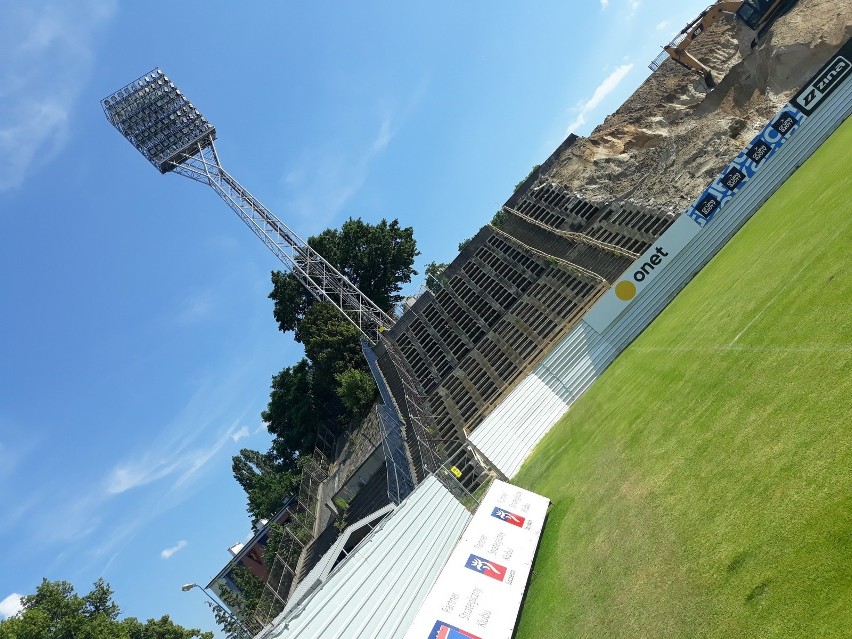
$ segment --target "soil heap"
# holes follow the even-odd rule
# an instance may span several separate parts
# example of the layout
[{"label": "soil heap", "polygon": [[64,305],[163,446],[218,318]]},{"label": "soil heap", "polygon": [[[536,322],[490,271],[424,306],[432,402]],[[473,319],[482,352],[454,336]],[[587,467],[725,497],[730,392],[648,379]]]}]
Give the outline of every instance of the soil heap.
[{"label": "soil heap", "polygon": [[675,214],[685,209],[767,122],[847,39],[852,37],[852,3],[847,0],[800,0],[788,13],[777,20],[766,35],[752,48],[755,33],[732,16],[719,21],[692,42],[688,52],[711,68],[718,87],[709,93],[700,77],[668,59],[625,102],[587,137],[580,139],[563,153],[545,178],[562,184],[580,196],[597,203],[627,201]]}]

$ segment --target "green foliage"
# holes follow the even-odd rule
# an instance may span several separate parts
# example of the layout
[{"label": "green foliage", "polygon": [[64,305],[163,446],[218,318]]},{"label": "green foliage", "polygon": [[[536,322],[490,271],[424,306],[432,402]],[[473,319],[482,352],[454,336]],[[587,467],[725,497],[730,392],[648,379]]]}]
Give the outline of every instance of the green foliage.
[{"label": "green foliage", "polygon": [[532,168],[525,178],[524,178],[514,186],[513,192],[517,192],[520,188],[541,166],[540,164],[535,164]]},{"label": "green foliage", "polygon": [[212,639],[214,634],[194,629],[186,629],[173,623],[166,615],[157,620],[151,619],[143,623],[132,617],[119,621],[120,608],[112,599],[113,591],[103,579],[96,580],[93,590],[80,597],[69,582],[44,579],[33,594],[22,598],[23,610],[13,617],[0,621],[0,639]]},{"label": "green foliage", "polygon": [[292,273],[280,271],[272,271],[271,276],[273,287],[268,296],[274,303],[273,315],[282,332],[294,331],[295,340],[301,343],[301,336],[298,329],[299,323],[315,300]]},{"label": "green foliage", "polygon": [[473,238],[472,237],[461,241],[458,245],[458,250],[460,253],[466,249],[470,244],[472,242]]},{"label": "green foliage", "polygon": [[247,494],[248,502],[247,509],[254,525],[262,519],[269,519],[281,509],[285,500],[298,489],[300,475],[295,461],[288,459],[286,463],[279,462],[272,451],[264,454],[252,449],[242,449],[239,455],[232,457],[232,469],[235,478]]},{"label": "green foliage", "polygon": [[[366,223],[359,219],[349,219],[340,230],[328,229],[319,235],[308,239],[308,244],[318,252],[383,310],[390,311],[402,298],[400,292],[402,284],[410,282],[416,272],[413,268],[414,259],[418,255],[412,227],[402,228],[396,219],[388,223],[385,219],[374,225]],[[274,302],[274,316],[282,332],[294,331],[297,341],[304,343],[300,324],[315,301],[293,274],[276,271],[272,274],[273,289],[269,296]]]},{"label": "green foliage", "polygon": [[338,498],[334,500],[334,502],[338,510],[334,525],[339,535],[343,533],[348,525],[348,519],[350,504],[344,498]]},{"label": "green foliage", "polygon": [[283,460],[289,457],[294,462],[298,456],[312,452],[316,431],[321,422],[319,407],[314,401],[313,388],[314,371],[311,362],[304,358],[293,366],[285,368],[272,378],[269,403],[261,415],[269,431],[275,438],[274,448],[278,457]]},{"label": "green foliage", "polygon": [[448,265],[447,263],[437,263],[433,261],[426,265],[425,269],[426,279],[426,287],[434,293],[436,293],[441,290],[448,280],[447,276],[444,273]]},{"label": "green foliage", "polygon": [[504,224],[506,220],[508,215],[506,211],[502,208],[494,214],[490,224],[495,227],[500,227]]},{"label": "green foliage", "polygon": [[311,390],[312,401],[315,407],[320,410],[323,421],[333,432],[338,432],[347,425],[351,417],[341,401],[337,376],[351,369],[367,371],[367,366],[362,353],[359,340],[360,333],[353,325],[340,316],[339,312],[329,303],[317,303],[312,306],[301,323],[300,329],[303,335],[306,355],[311,363],[313,376]]},{"label": "green foliage", "polygon": [[263,591],[263,583],[247,568],[241,564],[236,564],[229,574],[236,589],[222,588],[219,593],[220,598],[230,609],[231,613],[220,607],[208,604],[213,610],[217,623],[227,633],[229,637],[242,638],[245,634],[236,619],[249,620],[262,599]]},{"label": "green foliage", "polygon": [[852,394],[850,300],[852,296],[850,197],[852,190],[852,119],[848,121],[800,168],[625,351],[543,440],[512,482],[550,497],[552,503],[517,633],[518,639],[537,637],[848,637],[852,615],[852,491],[852,448],[849,444],[849,399]]},{"label": "green foliage", "polygon": [[376,385],[372,375],[361,370],[351,368],[335,376],[338,383],[338,394],[347,411],[354,417],[362,417],[369,411],[375,400],[377,393]]},{"label": "green foliage", "polygon": [[403,298],[399,293],[402,284],[410,282],[416,272],[413,268],[414,259],[418,255],[412,227],[402,228],[396,219],[389,223],[384,219],[374,226],[359,219],[350,219],[344,223],[339,231],[330,228],[308,242],[312,246],[383,310],[389,311]]},{"label": "green foliage", "polygon": [[[272,290],[268,297],[274,301],[274,317],[281,331],[294,333],[295,339],[304,345],[306,357],[291,367],[285,368],[272,378],[269,403],[261,415],[274,439],[268,453],[245,450],[233,459],[234,476],[247,493],[248,510],[254,521],[270,517],[279,510],[284,500],[298,489],[298,461],[312,453],[318,429],[322,425],[335,434],[341,432],[353,419],[364,414],[375,397],[376,390],[360,348],[360,332],[329,303],[314,299],[293,274],[277,271],[272,273]],[[418,254],[411,227],[402,228],[397,220],[368,224],[359,219],[348,219],[338,231],[330,228],[307,242],[383,310],[390,312],[402,298],[399,293],[403,284],[412,281],[414,259]]]},{"label": "green foliage", "polygon": [[[272,379],[269,404],[261,415],[274,439],[267,457],[284,467],[270,470],[267,465],[235,460],[234,475],[249,495],[249,509],[253,517],[268,516],[273,505],[280,504],[280,493],[288,483],[280,475],[281,470],[290,471],[298,458],[312,453],[318,428],[322,425],[335,434],[341,432],[353,418],[363,415],[372,403],[376,391],[361,351],[359,330],[331,304],[314,299],[292,273],[273,272],[271,298],[274,302],[274,316],[282,332],[294,332],[295,339],[304,345],[306,357],[293,366],[284,369]],[[308,243],[382,309],[390,312],[402,298],[399,292],[415,273],[413,262],[418,253],[411,228],[401,228],[397,220],[368,224],[359,219],[350,219],[338,230],[329,229],[308,239]],[[266,472],[271,475],[267,481],[274,493],[267,498],[260,496]]]}]

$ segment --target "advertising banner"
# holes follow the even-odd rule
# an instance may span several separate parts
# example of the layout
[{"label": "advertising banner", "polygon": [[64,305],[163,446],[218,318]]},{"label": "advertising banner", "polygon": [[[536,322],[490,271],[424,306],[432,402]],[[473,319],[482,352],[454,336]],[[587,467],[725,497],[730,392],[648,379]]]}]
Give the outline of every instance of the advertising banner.
[{"label": "advertising banner", "polygon": [[780,111],[727,167],[684,213],[700,227],[704,227],[728,201],[765,165],[765,161],[771,156],[793,136],[807,118],[815,112],[828,96],[844,82],[852,72],[852,40],[849,40]]},{"label": "advertising banner", "polygon": [[676,220],[657,240],[616,282],[589,310],[582,319],[600,334],[628,305],[674,258],[701,230],[688,218],[682,216]]},{"label": "advertising banner", "polygon": [[[825,100],[834,91],[852,75],[852,39],[850,39],[776,115],[765,125],[761,131],[683,213],[646,253],[642,255],[596,303],[583,318],[596,332],[601,333],[628,307],[630,303],[652,279],[672,261],[673,257],[685,247],[701,228],[705,227],[791,137]],[[691,233],[683,224],[687,221],[696,229]]]},{"label": "advertising banner", "polygon": [[495,479],[416,616],[404,639],[511,639],[542,531],[549,502],[547,498]]}]

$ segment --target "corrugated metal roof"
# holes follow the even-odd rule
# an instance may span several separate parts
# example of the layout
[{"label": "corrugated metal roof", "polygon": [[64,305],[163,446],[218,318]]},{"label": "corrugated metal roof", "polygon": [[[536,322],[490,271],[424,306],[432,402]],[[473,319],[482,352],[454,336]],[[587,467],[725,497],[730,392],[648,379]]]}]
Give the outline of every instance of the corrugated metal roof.
[{"label": "corrugated metal roof", "polygon": [[564,337],[542,361],[476,429],[470,439],[508,478],[514,476],[534,448],[571,404],[588,389],[609,365],[653,320],[694,276],[729,240],[778,188],[852,112],[852,80],[825,99],[825,104],[802,124],[801,130],[779,149],[766,166],[756,173],[730,202],[673,260],[663,272],[645,287],[626,310],[600,334],[583,320]]},{"label": "corrugated metal roof", "polygon": [[403,637],[408,627],[471,517],[463,505],[434,477],[428,477],[334,571],[327,580],[294,609],[277,618],[273,628],[262,635],[266,639],[390,639]]},{"label": "corrugated metal roof", "polygon": [[396,508],[396,504],[389,504],[381,509],[347,527],[343,534],[341,534],[331,547],[308,573],[292,593],[283,611],[285,615],[295,608],[314,590],[328,578],[338,558],[343,551],[351,533],[366,525],[379,525],[372,522],[379,521],[390,513]]}]

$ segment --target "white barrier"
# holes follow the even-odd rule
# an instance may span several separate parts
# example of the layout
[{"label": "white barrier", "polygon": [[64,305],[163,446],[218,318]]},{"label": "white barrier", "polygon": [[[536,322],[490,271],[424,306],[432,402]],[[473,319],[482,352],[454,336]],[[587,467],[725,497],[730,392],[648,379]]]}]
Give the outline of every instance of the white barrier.
[{"label": "white barrier", "polygon": [[488,491],[410,626],[404,639],[511,639],[544,523],[549,502],[547,498],[500,481],[495,481]]}]

